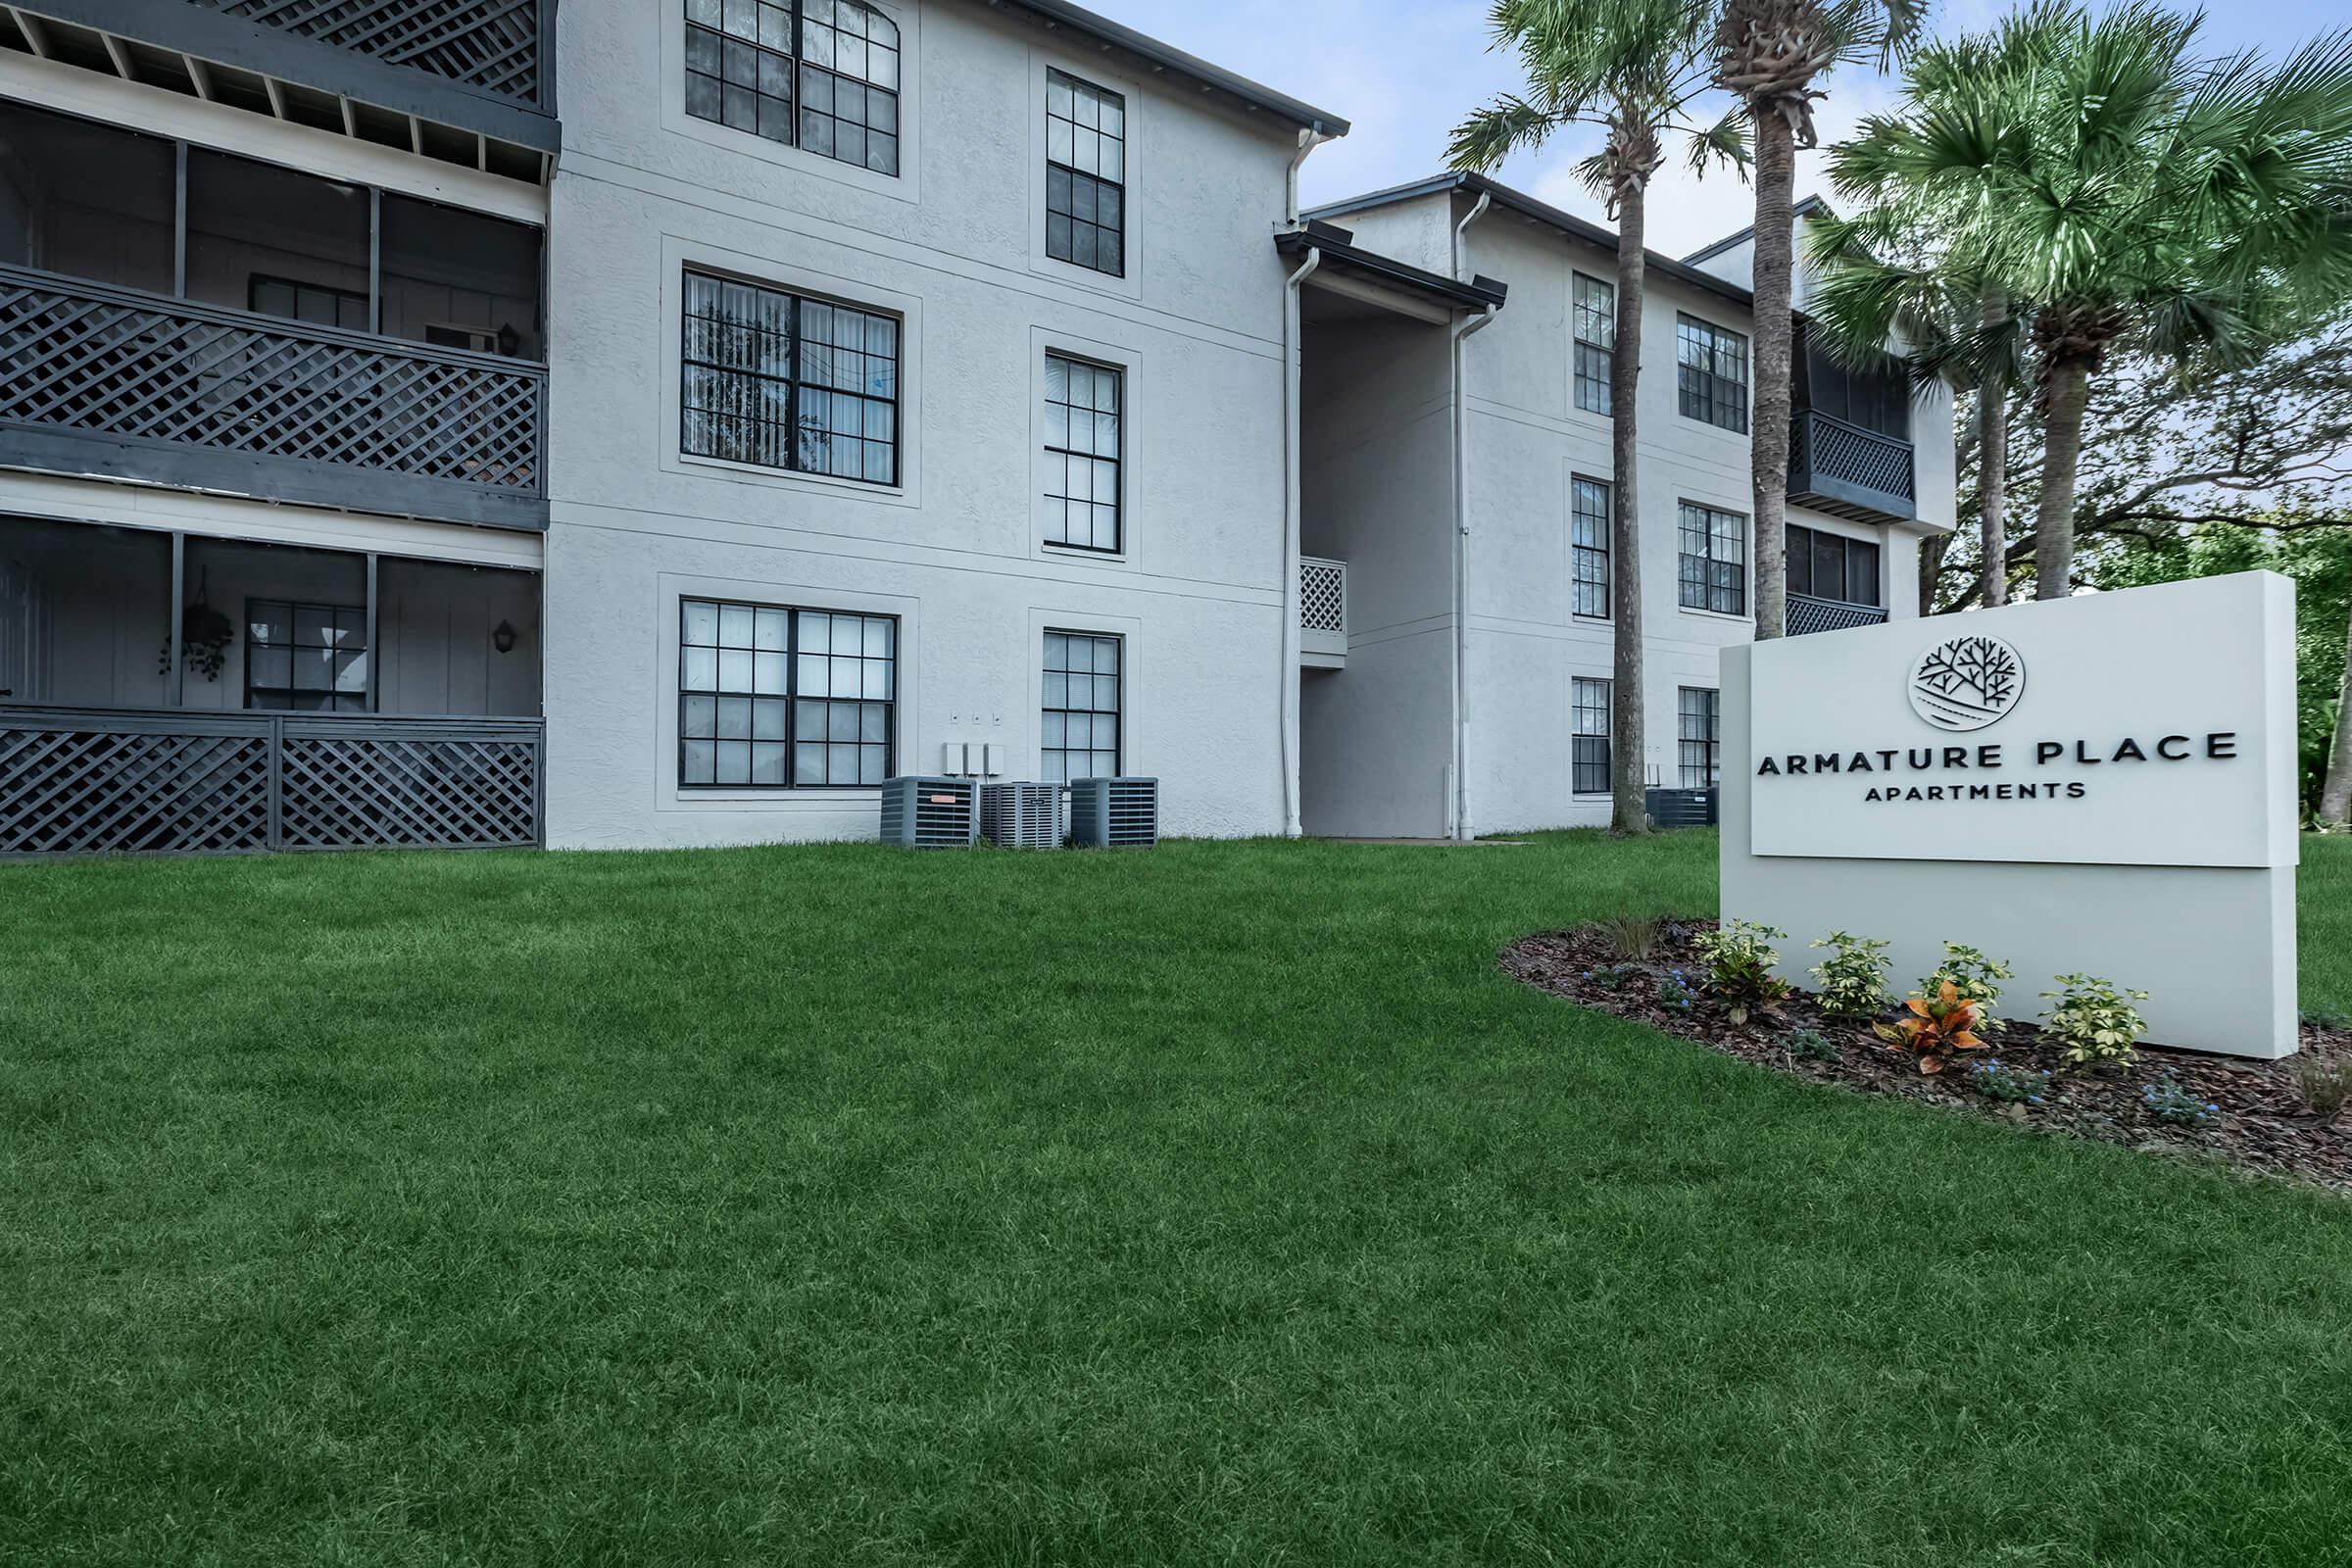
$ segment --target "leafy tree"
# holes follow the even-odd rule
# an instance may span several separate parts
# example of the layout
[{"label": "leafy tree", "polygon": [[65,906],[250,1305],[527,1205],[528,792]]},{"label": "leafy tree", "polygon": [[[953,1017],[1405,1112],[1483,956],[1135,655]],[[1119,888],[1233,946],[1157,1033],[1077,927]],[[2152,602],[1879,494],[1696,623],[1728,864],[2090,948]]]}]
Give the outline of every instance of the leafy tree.
[{"label": "leafy tree", "polygon": [[1883,63],[1910,42],[1924,16],[1923,0],[1727,0],[1716,27],[1715,80],[1745,105],[1754,139],[1753,305],[1751,471],[1754,500],[1755,630],[1758,638],[1779,637],[1786,629],[1786,503],[1791,398],[1794,154],[1818,143],[1812,106],[1827,95],[1818,81],[1838,64],[1871,57]]},{"label": "leafy tree", "polygon": [[1456,169],[1491,172],[1513,150],[1536,148],[1570,126],[1598,126],[1601,148],[1577,167],[1588,186],[1604,199],[1618,231],[1610,368],[1613,474],[1611,569],[1614,645],[1611,767],[1612,830],[1633,835],[1645,831],[1643,677],[1638,448],[1638,394],[1645,294],[1645,216],[1648,187],[1675,138],[1683,139],[1690,166],[1700,173],[1717,161],[1744,166],[1747,147],[1736,114],[1703,123],[1695,109],[1707,86],[1713,0],[1498,0],[1492,17],[1495,45],[1517,51],[1529,81],[1526,96],[1506,96],[1465,120],[1453,134],[1449,158]]}]

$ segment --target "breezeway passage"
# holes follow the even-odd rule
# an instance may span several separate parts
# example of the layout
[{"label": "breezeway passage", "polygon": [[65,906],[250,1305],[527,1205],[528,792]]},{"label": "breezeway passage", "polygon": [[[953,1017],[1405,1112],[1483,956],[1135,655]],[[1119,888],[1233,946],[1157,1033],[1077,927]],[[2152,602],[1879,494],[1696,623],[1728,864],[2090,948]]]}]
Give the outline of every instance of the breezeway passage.
[{"label": "breezeway passage", "polygon": [[[1515,936],[1630,909],[1712,910],[1713,834],[1628,844],[1566,836],[1477,856],[1327,844],[1169,844],[1152,855],[913,856],[861,847],[621,856],[430,855],[0,867],[0,1558],[154,1561],[198,1548],[237,1562],[465,1557],[499,1542],[554,1560],[1464,1562],[1536,1556],[1915,1563],[1987,1560],[2029,1531],[2056,1562],[2196,1556],[2317,1562],[2337,1548],[2352,1444],[2335,1412],[2352,1361],[2352,1212],[2339,1200],[1810,1088],[1560,1004],[1499,974],[1494,955]],[[2315,841],[2304,875],[2307,1007],[2352,1007],[2352,843]]]}]

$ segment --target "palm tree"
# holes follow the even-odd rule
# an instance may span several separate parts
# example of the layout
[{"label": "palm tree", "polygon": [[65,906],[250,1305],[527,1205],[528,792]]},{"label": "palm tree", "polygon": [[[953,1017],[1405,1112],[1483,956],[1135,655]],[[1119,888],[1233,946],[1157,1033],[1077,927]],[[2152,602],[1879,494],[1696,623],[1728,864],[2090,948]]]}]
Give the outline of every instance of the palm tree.
[{"label": "palm tree", "polygon": [[1875,56],[1883,62],[1909,44],[1924,16],[1924,0],[1728,0],[1717,25],[1715,79],[1744,105],[1753,129],[1755,166],[1752,254],[1754,411],[1751,437],[1751,473],[1754,499],[1755,626],[1758,639],[1783,635],[1786,611],[1786,499],[1791,398],[1794,154],[1817,143],[1812,105],[1826,95],[1817,80],[1839,63]]},{"label": "palm tree", "polygon": [[1612,830],[1625,835],[1646,832],[1643,762],[1645,750],[1637,446],[1639,382],[1645,289],[1645,215],[1647,190],[1674,137],[1686,138],[1690,166],[1699,172],[1718,160],[1744,165],[1746,144],[1735,115],[1702,124],[1692,111],[1707,85],[1713,0],[1497,0],[1492,18],[1496,46],[1516,48],[1530,81],[1527,96],[1505,96],[1468,118],[1453,133],[1448,157],[1456,169],[1491,172],[1513,150],[1536,148],[1570,126],[1598,126],[1603,143],[1577,168],[1619,227],[1609,365],[1612,440],[1611,592],[1614,648],[1611,727]]}]

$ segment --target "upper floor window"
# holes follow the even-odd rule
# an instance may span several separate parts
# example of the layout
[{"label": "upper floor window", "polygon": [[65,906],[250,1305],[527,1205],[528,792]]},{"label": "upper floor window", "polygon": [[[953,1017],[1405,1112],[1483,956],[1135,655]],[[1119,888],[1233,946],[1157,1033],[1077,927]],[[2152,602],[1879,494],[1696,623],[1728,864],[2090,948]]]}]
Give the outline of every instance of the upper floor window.
[{"label": "upper floor window", "polygon": [[1680,506],[1679,536],[1679,602],[1682,607],[1731,614],[1746,613],[1747,519],[1741,514],[1685,501]]},{"label": "upper floor window", "polygon": [[1787,586],[1789,593],[1851,604],[1877,607],[1883,605],[1880,545],[1873,541],[1856,540],[1791,523],[1787,529]]},{"label": "upper floor window", "polygon": [[858,0],[799,0],[797,11],[791,0],[686,0],[687,114],[883,174],[899,173],[900,28],[880,11]]},{"label": "upper floor window", "polygon": [[1575,615],[1607,619],[1611,612],[1611,486],[1604,482],[1575,475],[1571,480],[1571,548],[1572,611]]},{"label": "upper floor window", "polygon": [[682,451],[692,455],[882,484],[897,483],[899,466],[898,407],[901,322],[894,317],[689,270],[684,278]]},{"label": "upper floor window", "polygon": [[896,618],[686,597],[680,601],[679,782],[683,786],[790,787],[879,786],[892,771],[895,726]]},{"label": "upper floor window", "polygon": [[1748,430],[1748,342],[1742,335],[1685,315],[1678,317],[1678,389],[1681,414],[1742,434]]},{"label": "upper floor window", "polygon": [[1121,548],[1121,422],[1122,375],[1119,369],[1050,353],[1046,360],[1046,542],[1103,552],[1115,552]]},{"label": "upper floor window", "polygon": [[1605,416],[1611,414],[1612,357],[1615,340],[1615,289],[1612,283],[1572,272],[1573,359],[1574,403],[1578,409]]},{"label": "upper floor window", "polygon": [[1571,779],[1572,794],[1608,794],[1611,789],[1611,680],[1576,676],[1572,681],[1573,729],[1572,733]]},{"label": "upper floor window", "polygon": [[1114,276],[1124,276],[1124,97],[1049,68],[1048,78],[1047,256]]}]

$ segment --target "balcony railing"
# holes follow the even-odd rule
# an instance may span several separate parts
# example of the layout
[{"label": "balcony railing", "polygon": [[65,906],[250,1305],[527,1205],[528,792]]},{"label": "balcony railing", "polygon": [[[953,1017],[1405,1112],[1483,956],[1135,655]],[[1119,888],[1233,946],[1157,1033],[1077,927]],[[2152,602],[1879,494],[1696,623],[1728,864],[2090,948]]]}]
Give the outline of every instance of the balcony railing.
[{"label": "balcony railing", "polygon": [[0,857],[118,853],[221,853],[287,849],[524,847],[542,843],[544,725],[536,718],[400,718],[365,715],[0,707]]},{"label": "balcony railing", "polygon": [[1344,666],[1348,650],[1347,613],[1347,563],[1339,561],[1301,556],[1299,565],[1301,663],[1316,667]]},{"label": "balcony railing", "polygon": [[492,355],[435,348],[0,266],[0,466],[123,479],[308,504],[509,527],[544,528],[544,369]]},{"label": "balcony railing", "polygon": [[552,20],[554,7],[539,0],[186,0],[190,4],[383,62],[439,76],[478,90],[545,109],[546,54],[543,22]]},{"label": "balcony railing", "polygon": [[1787,597],[1786,629],[1790,636],[1884,623],[1889,613],[1885,608],[1791,594]]},{"label": "balcony railing", "polygon": [[1907,520],[1917,515],[1913,446],[1906,440],[1875,432],[1816,411],[1799,409],[1791,418],[1789,458],[1789,499],[1832,514],[1869,521]]}]

